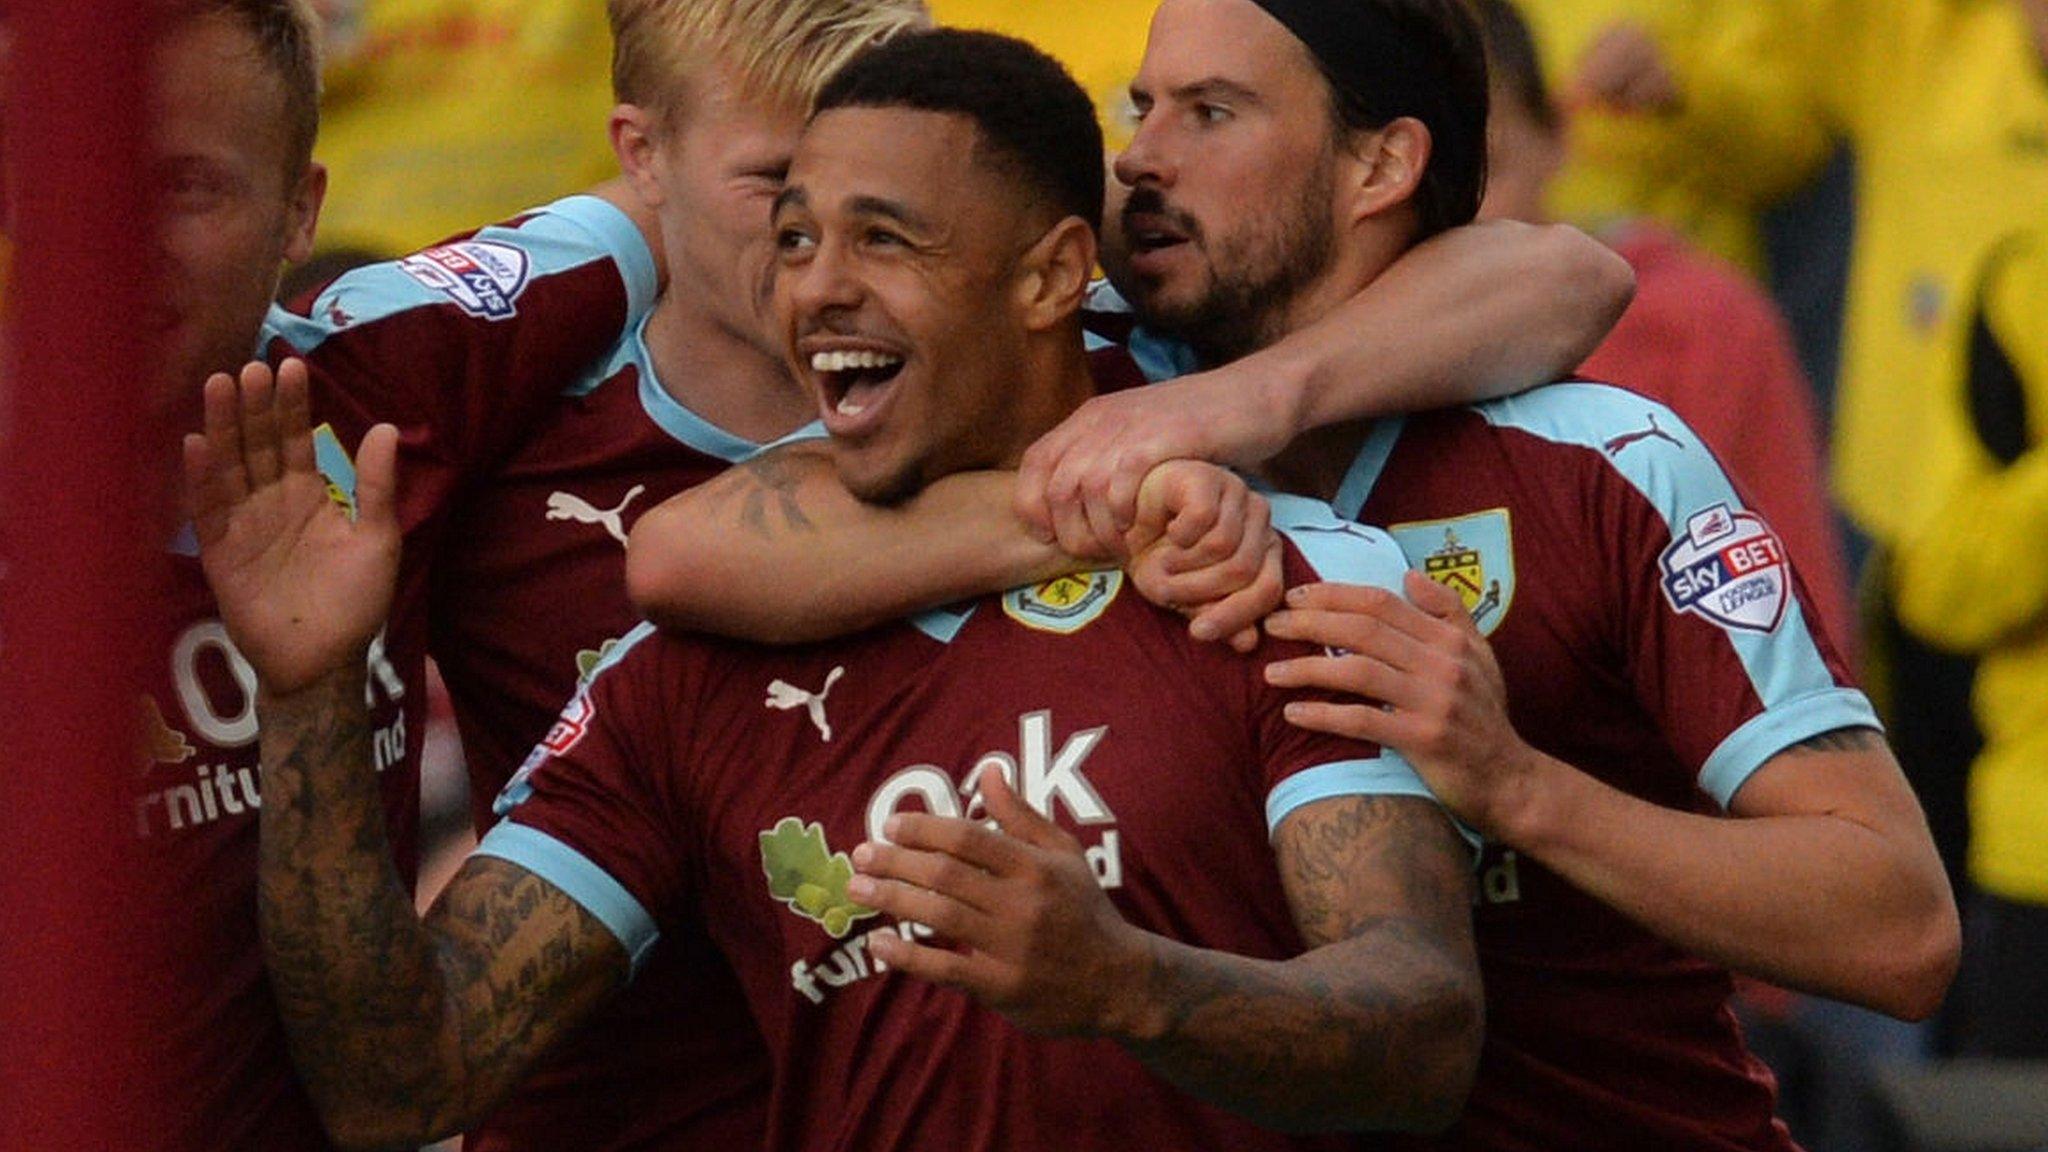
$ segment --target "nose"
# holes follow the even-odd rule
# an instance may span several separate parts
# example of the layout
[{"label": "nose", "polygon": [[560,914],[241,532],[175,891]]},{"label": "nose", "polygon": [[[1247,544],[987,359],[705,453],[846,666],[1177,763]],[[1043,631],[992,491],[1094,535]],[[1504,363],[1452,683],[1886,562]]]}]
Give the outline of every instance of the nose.
[{"label": "nose", "polygon": [[849,255],[828,237],[821,240],[808,259],[781,267],[776,274],[776,288],[787,300],[799,318],[818,318],[837,311],[858,308],[864,292],[853,271]]},{"label": "nose", "polygon": [[1135,187],[1143,181],[1171,187],[1177,175],[1177,163],[1166,123],[1168,117],[1154,114],[1140,119],[1128,145],[1112,164],[1116,180],[1127,187]]}]

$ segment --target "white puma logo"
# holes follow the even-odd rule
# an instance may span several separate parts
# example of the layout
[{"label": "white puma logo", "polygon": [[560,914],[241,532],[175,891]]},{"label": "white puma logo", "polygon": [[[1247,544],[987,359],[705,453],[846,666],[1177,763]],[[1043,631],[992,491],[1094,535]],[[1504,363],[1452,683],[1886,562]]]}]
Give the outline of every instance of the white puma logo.
[{"label": "white puma logo", "polygon": [[547,502],[546,519],[550,521],[574,521],[579,523],[600,525],[624,547],[628,545],[628,537],[622,519],[623,512],[631,502],[644,492],[645,485],[635,485],[615,508],[608,510],[599,510],[583,499],[570,493],[558,491],[550,495]]},{"label": "white puma logo", "polygon": [[826,698],[835,684],[844,674],[843,666],[835,666],[827,676],[822,687],[814,694],[778,679],[768,686],[765,706],[771,709],[788,711],[801,707],[806,709],[812,723],[817,727],[824,743],[832,739],[832,730],[825,712]]}]

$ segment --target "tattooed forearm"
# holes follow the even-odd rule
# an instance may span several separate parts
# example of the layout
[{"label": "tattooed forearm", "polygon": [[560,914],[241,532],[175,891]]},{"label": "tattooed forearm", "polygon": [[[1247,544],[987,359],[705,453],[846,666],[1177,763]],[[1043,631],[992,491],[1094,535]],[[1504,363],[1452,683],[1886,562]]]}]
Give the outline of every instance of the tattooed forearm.
[{"label": "tattooed forearm", "polygon": [[1278,843],[1283,875],[1308,952],[1287,962],[1253,961],[1157,939],[1144,999],[1161,1007],[1156,1034],[1126,1045],[1156,1071],[1203,1098],[1280,1129],[1383,1128],[1426,1130],[1446,1125],[1461,1105],[1476,1064],[1482,1009],[1469,926],[1469,870],[1463,849],[1440,816],[1421,801],[1351,798],[1312,804],[1283,824]]},{"label": "tattooed forearm", "polygon": [[1865,727],[1847,727],[1826,732],[1800,742],[1792,747],[1798,750],[1816,752],[1835,752],[1884,750],[1888,747],[1881,733],[1874,729]]},{"label": "tattooed forearm", "polygon": [[[558,891],[508,864],[484,877],[499,892],[467,894],[446,917],[454,931],[423,927],[392,862],[370,745],[361,674],[339,675],[288,700],[264,699],[259,712],[266,800],[260,825],[259,914],[266,957],[295,1062],[336,1139],[349,1147],[415,1147],[477,1119],[553,1032],[533,1022],[566,986],[567,1017],[602,994],[624,969],[623,956],[599,926],[560,915]],[[590,963],[607,943],[618,970]],[[549,938],[541,926],[567,923],[569,932]]]}]

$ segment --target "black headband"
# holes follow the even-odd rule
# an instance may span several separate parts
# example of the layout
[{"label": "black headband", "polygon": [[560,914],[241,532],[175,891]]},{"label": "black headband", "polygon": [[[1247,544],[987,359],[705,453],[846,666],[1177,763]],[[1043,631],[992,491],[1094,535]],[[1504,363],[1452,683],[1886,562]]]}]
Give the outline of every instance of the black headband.
[{"label": "black headband", "polygon": [[[1450,82],[1442,61],[1417,48],[1412,35],[1382,5],[1354,0],[1253,0],[1307,47],[1342,94],[1359,101],[1374,118],[1384,123],[1402,115],[1427,116],[1443,98]],[[1430,108],[1387,108],[1392,93],[1402,91],[1423,96]]]}]

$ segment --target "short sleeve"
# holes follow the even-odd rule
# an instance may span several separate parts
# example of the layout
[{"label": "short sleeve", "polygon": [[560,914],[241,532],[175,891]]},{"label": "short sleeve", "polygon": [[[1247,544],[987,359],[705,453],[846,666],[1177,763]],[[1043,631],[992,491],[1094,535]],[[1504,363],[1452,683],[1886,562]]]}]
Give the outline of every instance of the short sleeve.
[{"label": "short sleeve", "polygon": [[[1434,797],[1401,754],[1377,745],[1310,731],[1286,721],[1283,708],[1291,700],[1335,697],[1282,691],[1264,683],[1263,666],[1274,661],[1312,654],[1310,646],[1267,639],[1252,663],[1254,709],[1265,774],[1268,832],[1276,830],[1287,816],[1309,803],[1347,795]],[[1297,496],[1265,491],[1273,511],[1273,523],[1291,548],[1288,583],[1326,581],[1383,587],[1399,594],[1407,563],[1397,544],[1383,533],[1342,520],[1325,504]]]},{"label": "short sleeve", "polygon": [[674,645],[644,625],[623,639],[564,709],[554,726],[508,783],[494,806],[503,819],[484,837],[476,852],[516,863],[558,887],[611,929],[637,967],[659,938],[658,921],[686,898],[687,838],[678,834],[663,779],[668,773],[666,714],[661,695],[677,665]]},{"label": "short sleeve", "polygon": [[616,346],[652,305],[658,287],[654,259],[637,226],[616,207],[596,197],[578,196],[397,260],[356,269],[289,307],[273,307],[265,324],[263,353],[274,360],[297,355],[309,363],[318,417],[336,423],[351,442],[374,422],[397,424],[408,482],[451,490],[464,476],[495,466],[556,399]]},{"label": "short sleeve", "polygon": [[[1581,445],[1589,546],[1597,551],[1587,559],[1609,583],[1602,602],[1615,606],[1612,641],[1636,695],[1681,761],[1696,771],[1699,788],[1725,808],[1756,768],[1792,744],[1843,727],[1879,727],[1878,719],[1835,650],[1813,626],[1813,603],[1775,529],[1737,490],[1706,445],[1668,408],[1620,389],[1570,383],[1549,389],[1544,413],[1522,413],[1543,435]],[[1513,409],[1489,406],[1495,420]]]}]

